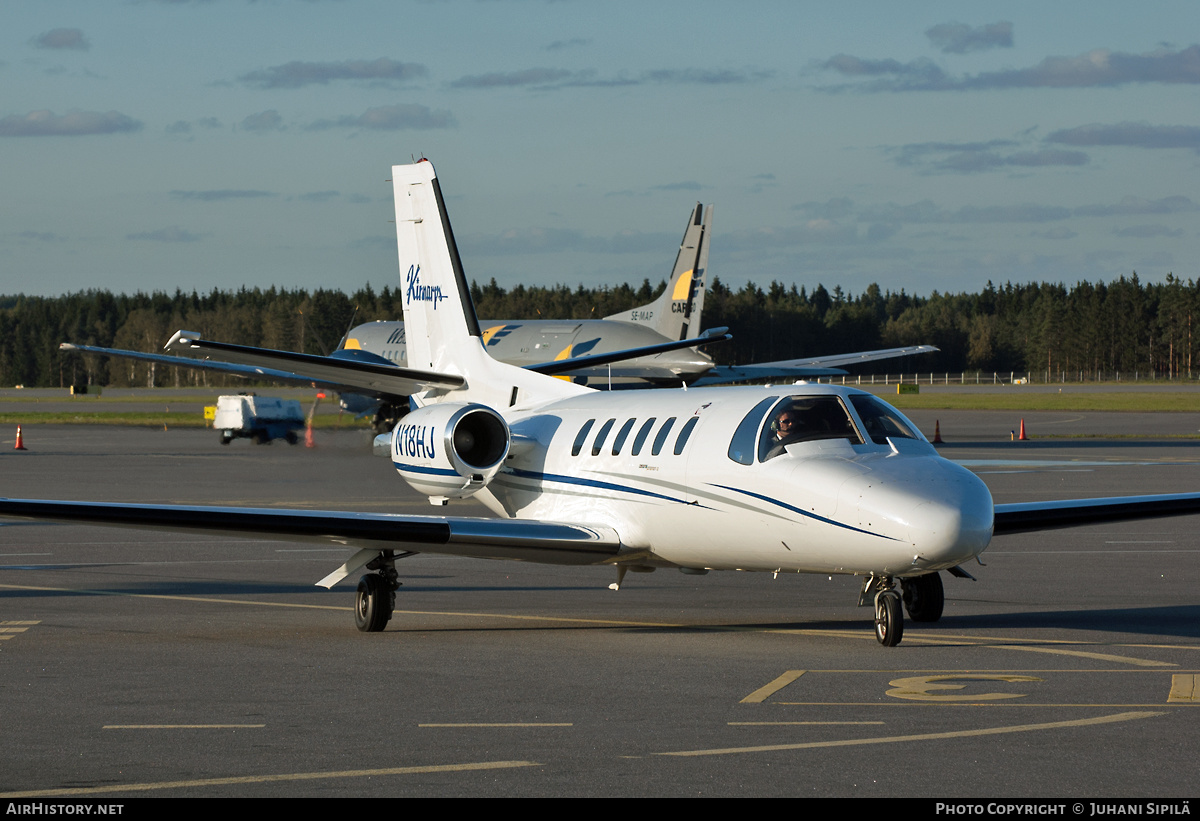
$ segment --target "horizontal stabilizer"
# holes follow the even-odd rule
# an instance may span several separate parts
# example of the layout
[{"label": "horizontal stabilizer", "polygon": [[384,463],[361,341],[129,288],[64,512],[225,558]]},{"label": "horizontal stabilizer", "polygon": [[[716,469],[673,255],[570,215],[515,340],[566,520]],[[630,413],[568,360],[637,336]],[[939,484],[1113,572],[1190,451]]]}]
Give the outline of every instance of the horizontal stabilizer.
[{"label": "horizontal stabilizer", "polygon": [[[140,360],[171,366],[213,371],[250,379],[317,387],[397,400],[430,388],[457,388],[465,384],[462,376],[401,368],[382,360],[378,362],[349,358],[319,356],[203,341],[192,337],[188,346],[189,354],[183,356],[156,354],[62,343],[60,349]],[[176,334],[168,347],[175,345],[181,334]]]}]

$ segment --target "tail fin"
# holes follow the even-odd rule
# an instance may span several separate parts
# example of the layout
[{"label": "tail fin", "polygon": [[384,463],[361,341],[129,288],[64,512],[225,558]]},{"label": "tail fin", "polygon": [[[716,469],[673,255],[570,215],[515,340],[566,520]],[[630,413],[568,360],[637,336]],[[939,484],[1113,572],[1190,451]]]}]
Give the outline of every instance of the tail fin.
[{"label": "tail fin", "polygon": [[698,202],[689,218],[671,276],[663,293],[652,303],[604,318],[647,325],[670,340],[680,340],[697,336],[701,329],[701,316],[704,298],[712,214],[713,206],[705,208]]},{"label": "tail fin", "polygon": [[[398,251],[408,368],[465,376],[467,385],[451,392],[455,397],[484,402],[497,409],[587,392],[586,388],[502,363],[489,357],[482,344],[479,325],[434,168],[427,159],[415,164],[392,166]],[[443,392],[436,392],[417,401],[441,401]]]}]

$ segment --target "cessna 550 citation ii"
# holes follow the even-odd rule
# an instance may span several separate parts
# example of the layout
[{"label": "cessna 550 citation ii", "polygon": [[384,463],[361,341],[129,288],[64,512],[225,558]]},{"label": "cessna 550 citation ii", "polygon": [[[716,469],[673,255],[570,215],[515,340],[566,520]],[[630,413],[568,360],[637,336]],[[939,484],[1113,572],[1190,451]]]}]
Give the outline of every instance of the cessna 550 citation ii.
[{"label": "cessna 550 citation ii", "polygon": [[973,473],[940,457],[905,416],[871,394],[851,388],[810,384],[602,392],[493,360],[486,353],[433,166],[425,160],[392,168],[409,367],[400,371],[410,384],[414,408],[385,439],[385,449],[403,479],[437,506],[473,495],[499,517],[489,518],[0,499],[0,515],[176,530],[203,529],[346,545],[358,551],[318,584],[329,587],[360,572],[354,617],[360,631],[382,631],[392,616],[398,584],[396,560],[416,552],[617,568],[617,588],[626,571],[672,568],[699,575],[714,570],[851,574],[864,578],[860,603],[874,603],[876,637],[887,647],[901,642],[905,607],[914,621],[937,621],[944,607],[940,571],[966,575],[958,566],[980,556],[994,534],[1200,511],[1200,493],[995,506],[987,487]]}]

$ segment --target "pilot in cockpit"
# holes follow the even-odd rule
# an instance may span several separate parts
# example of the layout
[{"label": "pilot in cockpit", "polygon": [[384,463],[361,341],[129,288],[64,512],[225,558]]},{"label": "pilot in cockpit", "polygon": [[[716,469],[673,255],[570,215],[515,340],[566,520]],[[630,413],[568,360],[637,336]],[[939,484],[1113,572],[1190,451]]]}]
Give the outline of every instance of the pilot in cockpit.
[{"label": "pilot in cockpit", "polygon": [[768,436],[764,436],[760,447],[761,461],[767,461],[784,453],[786,446],[800,442],[822,439],[847,438],[854,442],[861,442],[849,418],[835,397],[807,397],[795,399],[782,405],[770,423]]},{"label": "pilot in cockpit", "polygon": [[779,410],[770,424],[769,446],[763,460],[768,460],[782,454],[787,445],[800,441],[804,438],[802,434],[800,415],[795,405],[790,403],[785,405]]}]

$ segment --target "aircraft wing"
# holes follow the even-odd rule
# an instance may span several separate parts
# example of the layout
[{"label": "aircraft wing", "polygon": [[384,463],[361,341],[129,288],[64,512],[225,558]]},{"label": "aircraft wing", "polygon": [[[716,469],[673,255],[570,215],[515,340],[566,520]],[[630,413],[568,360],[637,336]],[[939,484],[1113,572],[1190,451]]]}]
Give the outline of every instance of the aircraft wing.
[{"label": "aircraft wing", "polygon": [[213,343],[206,343],[248,352],[242,362],[140,352],[61,343],[60,350],[77,351],[153,362],[170,366],[209,370],[251,379],[282,382],[399,400],[431,388],[457,388],[465,384],[462,376],[401,368],[380,357],[362,356],[363,352],[341,352],[344,356],[327,357]]},{"label": "aircraft wing", "polygon": [[812,377],[844,375],[846,371],[839,369],[843,366],[904,356],[938,351],[937,346],[927,345],[914,346],[777,361],[738,366],[717,366],[692,385],[698,386],[764,379],[808,378]]},{"label": "aircraft wing", "polygon": [[[621,544],[618,534],[609,528],[543,521],[262,508],[101,503],[0,498],[0,516],[173,531],[204,531],[348,546],[375,555],[382,550],[391,550],[569,565],[601,564],[616,555]],[[335,574],[325,580],[331,585],[348,574]]]},{"label": "aircraft wing", "polygon": [[1184,493],[1138,496],[1084,499],[1042,502],[999,504],[994,507],[994,535],[1000,535],[1078,526],[1114,521],[1152,518],[1200,513],[1200,493]]},{"label": "aircraft wing", "polygon": [[941,349],[931,345],[914,346],[814,357],[763,363],[756,363],[756,367],[836,367],[864,362],[881,360],[909,355],[936,352]]}]

